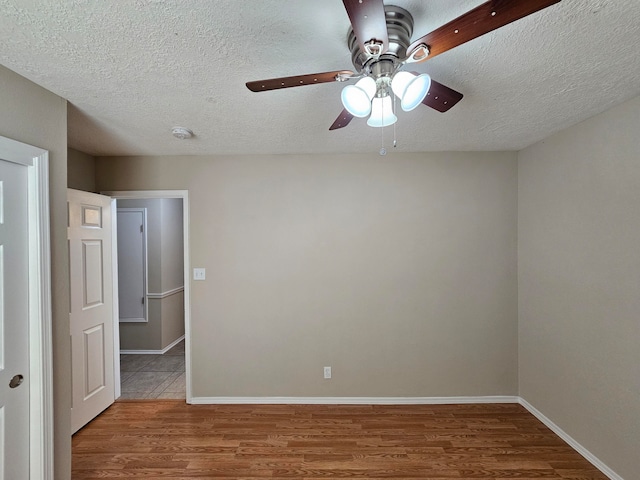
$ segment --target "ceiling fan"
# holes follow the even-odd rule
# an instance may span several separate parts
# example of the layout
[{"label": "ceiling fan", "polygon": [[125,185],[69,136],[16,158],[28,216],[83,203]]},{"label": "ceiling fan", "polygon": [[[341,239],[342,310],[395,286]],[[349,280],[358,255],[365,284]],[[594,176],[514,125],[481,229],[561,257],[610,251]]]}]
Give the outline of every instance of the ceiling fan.
[{"label": "ceiling fan", "polygon": [[354,117],[369,117],[367,124],[373,127],[383,127],[397,122],[391,95],[399,99],[403,110],[410,111],[422,104],[445,113],[462,99],[462,94],[431,79],[428,75],[404,70],[407,65],[425,61],[487,33],[557,3],[562,0],[489,0],[437,29],[412,42],[413,18],[409,12],[402,8],[384,4],[382,0],[342,0],[351,24],[347,39],[355,71],[344,70],[269,79],[247,82],[246,86],[253,92],[258,92],[323,83],[357,80],[356,84],[346,86],[342,91],[341,97],[344,108],[329,129],[334,130],[347,126]]}]

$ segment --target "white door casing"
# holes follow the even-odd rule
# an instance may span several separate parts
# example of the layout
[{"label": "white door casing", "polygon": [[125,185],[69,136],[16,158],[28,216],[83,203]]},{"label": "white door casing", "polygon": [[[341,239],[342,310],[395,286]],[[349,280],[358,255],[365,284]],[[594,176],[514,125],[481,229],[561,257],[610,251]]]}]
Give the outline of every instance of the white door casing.
[{"label": "white door casing", "polygon": [[76,432],[115,401],[114,376],[113,299],[112,264],[111,199],[106,196],[68,189],[69,225],[68,229],[71,303],[70,308],[70,318],[72,361],[72,432]]},{"label": "white door casing", "polygon": [[28,330],[29,326],[28,229],[27,169],[22,165],[0,160],[0,479],[27,478],[29,470],[29,355]]},{"label": "white door casing", "polygon": [[147,309],[147,245],[146,208],[117,208],[118,280],[119,322],[148,322]]},{"label": "white door casing", "polygon": [[[1,246],[0,287],[2,306],[0,310],[0,403],[2,407],[0,433],[3,444],[0,448],[0,478],[28,478],[32,480],[48,480],[53,478],[53,406],[51,330],[51,307],[48,168],[48,151],[0,136],[0,242]],[[22,384],[13,389],[8,385],[18,369],[23,376]],[[21,403],[15,412],[15,401],[19,398]]]}]

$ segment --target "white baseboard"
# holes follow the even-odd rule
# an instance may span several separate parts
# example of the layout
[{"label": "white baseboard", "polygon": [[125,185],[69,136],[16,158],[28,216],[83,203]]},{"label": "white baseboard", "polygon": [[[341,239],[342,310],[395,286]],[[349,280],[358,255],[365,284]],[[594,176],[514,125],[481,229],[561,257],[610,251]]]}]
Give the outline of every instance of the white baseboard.
[{"label": "white baseboard", "polygon": [[595,467],[612,480],[625,480],[616,473],[603,462],[594,455],[552,421],[524,399],[519,396],[519,403],[557,435],[567,443]]},{"label": "white baseboard", "polygon": [[362,405],[406,405],[429,404],[454,404],[493,403],[519,403],[519,396],[490,396],[468,397],[462,396],[460,397],[192,397],[190,403],[195,404],[339,404]]},{"label": "white baseboard", "polygon": [[185,338],[185,335],[183,335],[177,339],[173,342],[161,350],[120,350],[120,354],[163,354],[172,348]]}]

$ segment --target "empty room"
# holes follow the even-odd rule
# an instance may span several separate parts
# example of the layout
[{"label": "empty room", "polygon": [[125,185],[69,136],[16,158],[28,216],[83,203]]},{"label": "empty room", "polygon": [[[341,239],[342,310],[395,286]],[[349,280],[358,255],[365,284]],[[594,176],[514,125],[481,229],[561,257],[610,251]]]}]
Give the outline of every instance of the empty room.
[{"label": "empty room", "polygon": [[640,470],[640,248],[640,3],[635,0],[274,0],[254,1],[132,0],[32,2],[0,0],[0,459],[0,478],[56,480],[110,478],[361,478],[633,480]]}]

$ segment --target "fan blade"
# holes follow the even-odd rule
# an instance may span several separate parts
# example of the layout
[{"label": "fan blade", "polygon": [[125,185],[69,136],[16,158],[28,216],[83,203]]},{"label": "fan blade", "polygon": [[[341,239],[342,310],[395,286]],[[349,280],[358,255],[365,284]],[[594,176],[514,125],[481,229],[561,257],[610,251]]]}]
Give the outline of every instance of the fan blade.
[{"label": "fan blade", "polygon": [[373,55],[380,55],[386,52],[388,48],[388,34],[383,0],[343,0],[344,5],[348,15],[354,32],[359,44],[361,51]]},{"label": "fan blade", "polygon": [[341,128],[347,126],[354,117],[345,108],[338,117],[330,127],[329,130],[333,130]]},{"label": "fan blade", "polygon": [[249,82],[246,83],[247,88],[254,92],[258,92],[307,85],[340,81],[341,76],[348,77],[354,75],[354,72],[345,70],[336,71],[302,75],[296,76],[275,78]]},{"label": "fan blade", "polygon": [[557,3],[562,0],[491,0],[483,4],[437,29],[412,43],[407,50],[407,58],[418,51],[419,45],[427,45],[429,49],[429,54],[423,58],[417,58],[413,61],[430,59],[453,48],[524,17]]},{"label": "fan blade", "polygon": [[463,94],[435,81],[432,79],[429,91],[422,103],[425,105],[443,113],[447,111],[459,102],[463,98]]}]

